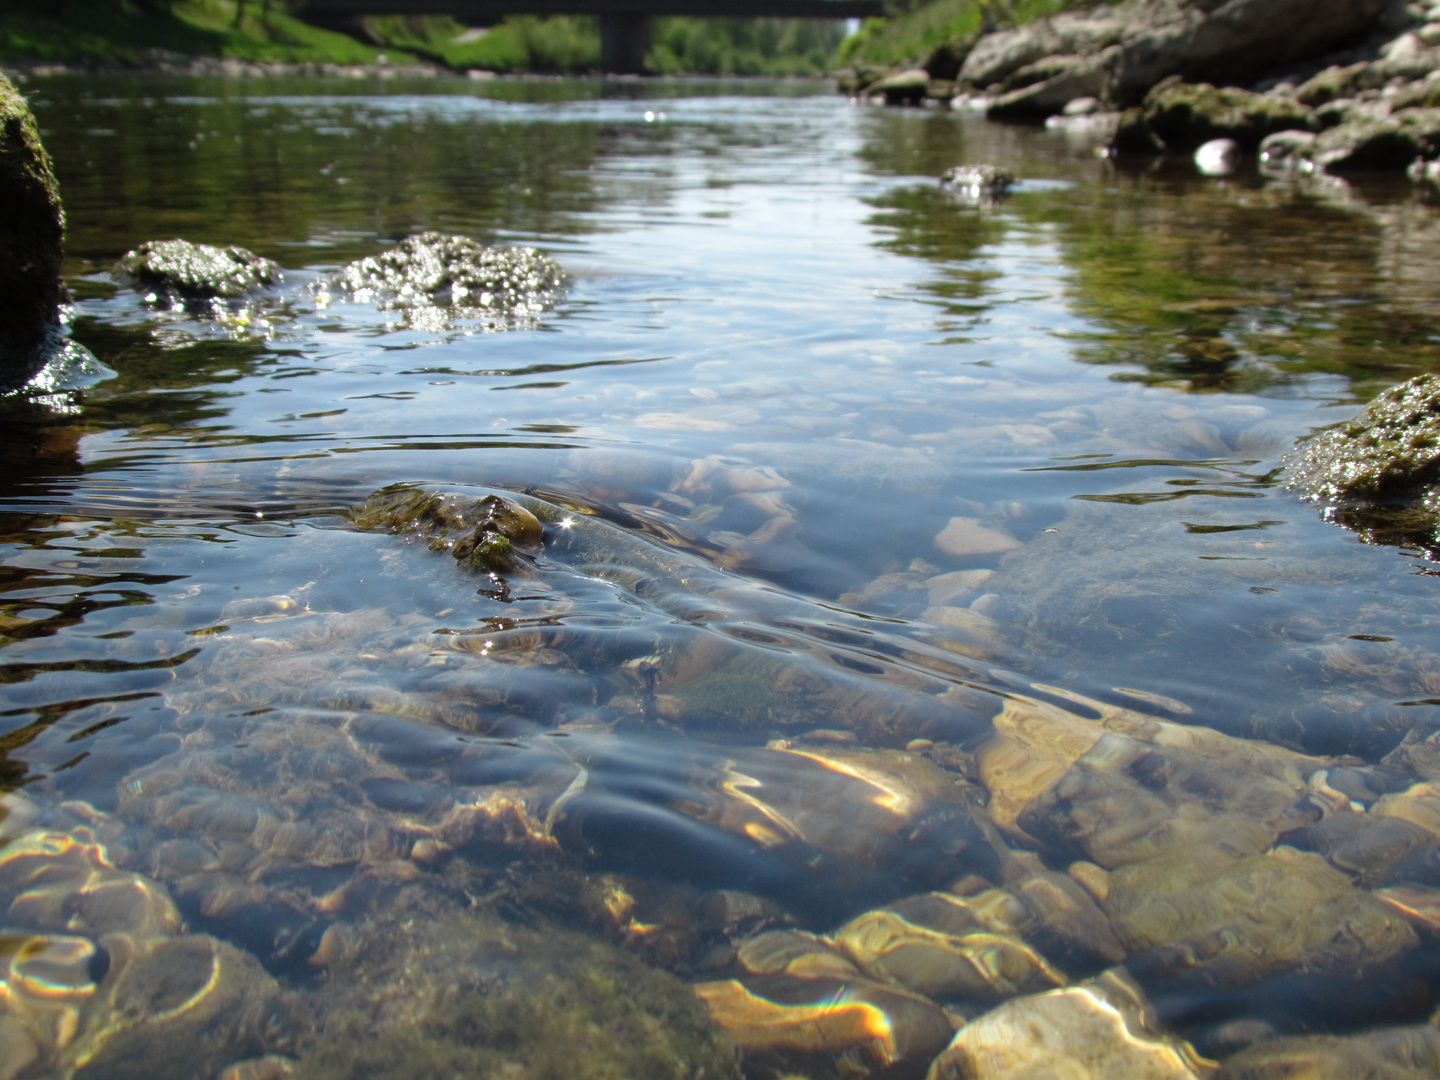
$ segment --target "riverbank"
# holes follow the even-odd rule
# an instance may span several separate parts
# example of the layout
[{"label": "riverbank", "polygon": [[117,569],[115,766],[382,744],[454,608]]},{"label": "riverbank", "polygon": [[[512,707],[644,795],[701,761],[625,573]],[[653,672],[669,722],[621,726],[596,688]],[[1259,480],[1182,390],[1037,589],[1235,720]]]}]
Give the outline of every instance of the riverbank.
[{"label": "riverbank", "polygon": [[[448,16],[366,16],[335,27],[319,27],[288,15],[281,0],[186,0],[67,0],[46,6],[35,0],[23,0],[0,16],[0,65],[13,72],[138,69],[199,75],[304,74],[345,75],[429,74],[441,71],[558,74],[593,74],[601,68],[600,29],[594,16],[510,17],[490,27],[469,27]],[[644,67],[651,74],[812,76],[827,73],[845,34],[844,24],[836,20],[792,19],[703,19],[678,17],[654,19]]]}]

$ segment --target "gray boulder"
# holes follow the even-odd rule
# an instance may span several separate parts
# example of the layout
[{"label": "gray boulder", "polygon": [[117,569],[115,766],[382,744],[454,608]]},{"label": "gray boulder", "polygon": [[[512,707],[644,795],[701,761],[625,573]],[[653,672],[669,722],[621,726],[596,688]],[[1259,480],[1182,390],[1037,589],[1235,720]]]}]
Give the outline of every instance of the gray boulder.
[{"label": "gray boulder", "polygon": [[0,393],[16,390],[30,380],[47,362],[61,341],[58,306],[68,298],[60,277],[64,222],[58,187],[49,158],[41,142],[33,115],[13,84],[0,73]]},{"label": "gray boulder", "polygon": [[1000,117],[1047,112],[1066,86],[1082,88],[1072,96],[1096,96],[1115,106],[1137,105],[1158,82],[1175,75],[1189,82],[1241,84],[1283,65],[1314,58],[1343,43],[1364,35],[1386,8],[1389,0],[1161,0],[1151,3],[1133,2],[1084,14],[1063,14],[982,38],[968,53],[957,77],[961,83],[1001,96],[991,114]]},{"label": "gray boulder", "polygon": [[1011,79],[1038,68],[1045,74],[1042,79],[1000,95],[987,107],[987,115],[994,120],[1060,113],[1072,101],[1079,98],[1097,99],[1105,93],[1112,50],[1090,57],[1075,56],[1053,57],[1017,72]]}]

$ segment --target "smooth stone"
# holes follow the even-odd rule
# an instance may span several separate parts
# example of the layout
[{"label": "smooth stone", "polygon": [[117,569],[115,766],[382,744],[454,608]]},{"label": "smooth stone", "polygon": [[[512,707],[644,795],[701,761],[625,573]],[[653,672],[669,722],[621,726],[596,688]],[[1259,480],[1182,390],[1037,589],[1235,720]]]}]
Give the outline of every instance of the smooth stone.
[{"label": "smooth stone", "polygon": [[1238,143],[1231,139],[1223,138],[1208,141],[1196,150],[1193,159],[1199,172],[1208,176],[1223,176],[1233,174],[1238,167],[1242,157],[1242,152]]},{"label": "smooth stone", "polygon": [[1006,552],[1022,547],[1021,542],[1010,535],[984,525],[976,517],[951,517],[946,527],[936,535],[934,542],[943,553],[957,558]]}]

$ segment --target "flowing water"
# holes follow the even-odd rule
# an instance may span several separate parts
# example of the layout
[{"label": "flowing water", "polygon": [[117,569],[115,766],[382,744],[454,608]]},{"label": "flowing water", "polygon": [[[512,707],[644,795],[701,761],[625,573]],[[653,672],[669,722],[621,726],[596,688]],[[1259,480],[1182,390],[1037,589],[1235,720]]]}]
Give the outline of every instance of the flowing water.
[{"label": "flowing water", "polygon": [[[955,1024],[1012,997],[1091,977],[1123,958],[1165,1032],[1218,1059],[1266,1037],[1423,1023],[1440,1001],[1435,730],[1440,730],[1440,626],[1431,553],[1364,544],[1284,487],[1284,455],[1388,384],[1440,367],[1440,233],[1433,208],[1404,179],[1360,184],[1200,178],[1186,164],[1121,171],[1082,141],[952,113],[855,107],[819,83],[189,80],[138,77],[53,77],[27,85],[66,197],[72,334],[116,373],[85,391],[5,405],[0,505],[0,790],[8,790],[0,868],[10,969],[0,1076],[118,1076],[279,1076],[293,1058],[304,1075],[680,1076],[734,1068],[683,984],[728,985],[747,935],[791,927],[829,935],[861,913],[936,888],[973,896],[1063,876],[1118,929],[1119,951],[1035,931],[1044,979],[924,989]],[[425,229],[549,251],[569,276],[554,309],[526,320],[406,319],[358,302],[316,303],[323,274]],[[352,508],[396,484],[466,500],[507,493],[545,521],[545,542],[510,573],[482,574]],[[285,285],[246,305],[166,311],[106,274],[138,242],[173,237],[247,247],[284,265]],[[857,1075],[904,1055],[812,1035],[749,1045],[752,1075]],[[934,177],[957,162],[994,162],[1020,177],[1008,200],[975,206],[939,190]],[[1257,873],[1222,897],[1207,892],[1227,860]],[[793,973],[777,1016],[797,1007],[807,981]],[[897,984],[871,965],[850,990]],[[937,1046],[900,1066],[923,1073]]]}]

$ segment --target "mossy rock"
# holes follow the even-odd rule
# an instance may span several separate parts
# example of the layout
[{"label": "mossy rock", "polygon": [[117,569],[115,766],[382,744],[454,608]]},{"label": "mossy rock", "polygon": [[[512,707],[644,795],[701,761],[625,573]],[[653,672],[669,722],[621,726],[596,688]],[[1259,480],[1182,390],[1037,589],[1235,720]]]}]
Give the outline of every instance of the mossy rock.
[{"label": "mossy rock", "polygon": [[1318,136],[1312,155],[1316,164],[1331,172],[1368,171],[1388,171],[1404,169],[1417,159],[1434,157],[1440,150],[1440,108],[1412,108],[1381,118],[1359,117],[1328,129]]},{"label": "mossy rock", "polygon": [[534,248],[489,248],[467,237],[428,232],[411,236],[388,250],[349,264],[323,282],[324,289],[361,303],[374,303],[382,309],[420,314],[416,325],[424,326],[436,321],[423,313],[443,310],[453,317],[534,315],[550,306],[566,281],[559,264]]},{"label": "mossy rock", "polygon": [[1171,82],[1159,84],[1145,99],[1143,117],[1145,124],[1169,151],[1189,152],[1214,139],[1232,139],[1248,152],[1254,152],[1265,137],[1280,131],[1311,129],[1313,122],[1310,109],[1293,99],[1277,95],[1261,95],[1234,88],[1219,88],[1205,83],[1195,84]]},{"label": "mossy rock", "polygon": [[58,306],[67,298],[60,277],[64,221],[58,185],[33,116],[20,92],[0,73],[0,305],[0,393],[21,386],[43,366],[51,351],[45,346],[59,335]]},{"label": "mossy rock", "polygon": [[1440,513],[1440,377],[1427,373],[1384,391],[1353,420],[1324,432],[1305,444],[1290,466],[1289,486],[1326,505],[1329,517],[1376,542],[1434,546],[1437,517]]},{"label": "mossy rock", "polygon": [[175,239],[163,241],[148,241],[123,256],[113,267],[112,276],[124,283],[155,290],[174,299],[238,298],[258,289],[278,283],[281,277],[280,268],[274,263],[237,246],[222,248]]},{"label": "mossy rock", "polygon": [[739,1080],[737,1052],[688,985],[645,965],[619,949],[559,927],[523,928],[484,914],[458,913],[414,922],[371,942],[354,963],[331,973],[331,984],[319,997],[325,1019],[317,1041],[302,1057],[298,1075],[309,1080],[410,1080],[417,1077],[467,1077],[512,1080]]}]

